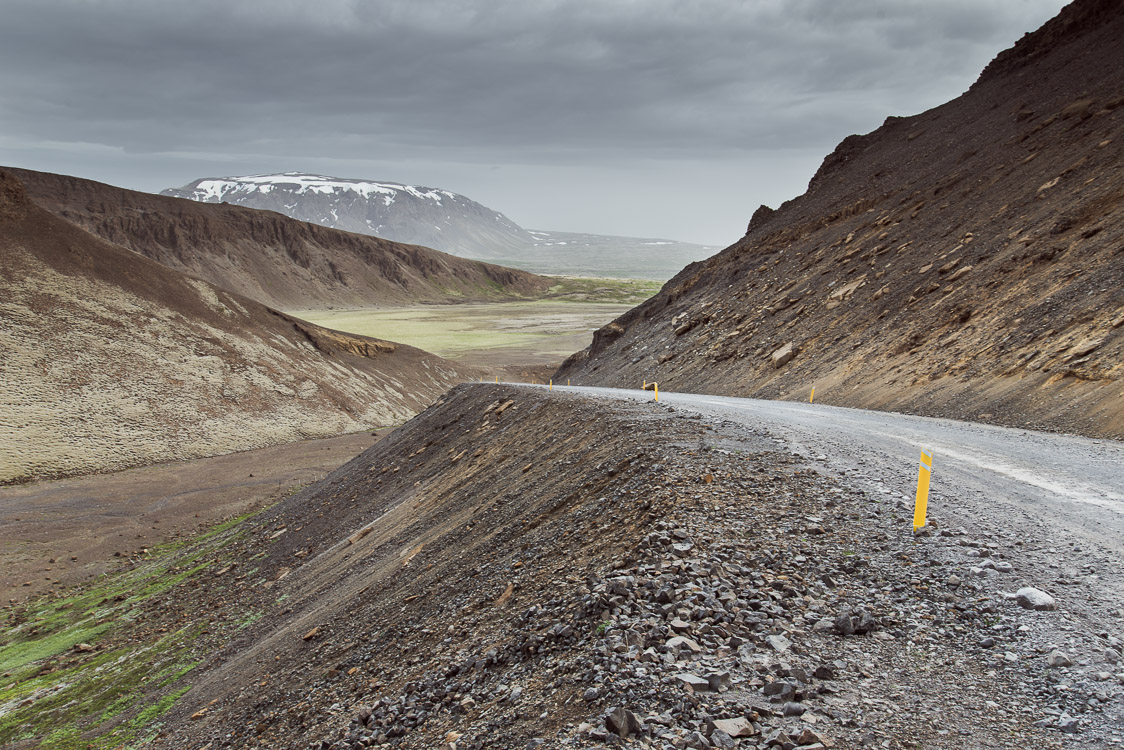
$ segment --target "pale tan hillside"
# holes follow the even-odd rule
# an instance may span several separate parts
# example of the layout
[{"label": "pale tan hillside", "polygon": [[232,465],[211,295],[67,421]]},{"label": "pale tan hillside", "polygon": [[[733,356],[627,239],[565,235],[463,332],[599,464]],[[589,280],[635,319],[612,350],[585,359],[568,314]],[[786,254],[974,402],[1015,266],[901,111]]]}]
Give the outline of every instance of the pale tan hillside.
[{"label": "pale tan hillside", "polygon": [[465,375],[465,369],[419,350],[377,340],[330,332],[183,275],[91,235],[32,204],[15,178],[0,172],[0,418],[0,483],[44,476],[96,472],[166,460],[217,454],[309,437],[328,435],[402,422]]}]

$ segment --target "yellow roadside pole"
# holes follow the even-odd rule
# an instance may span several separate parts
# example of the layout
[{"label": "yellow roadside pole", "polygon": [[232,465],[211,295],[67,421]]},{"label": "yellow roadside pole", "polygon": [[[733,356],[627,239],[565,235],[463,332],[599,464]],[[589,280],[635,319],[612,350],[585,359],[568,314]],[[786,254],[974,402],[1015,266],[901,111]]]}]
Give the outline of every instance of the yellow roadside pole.
[{"label": "yellow roadside pole", "polygon": [[926,520],[927,504],[932,466],[932,452],[922,449],[921,454],[915,504],[915,510],[913,524],[915,531],[925,526]]},{"label": "yellow roadside pole", "polygon": [[655,398],[654,400],[658,403],[659,399],[658,383],[653,384],[654,388]]},{"label": "yellow roadside pole", "polygon": [[552,392],[553,382],[552,378],[549,382],[549,386],[548,390],[551,390]]},{"label": "yellow roadside pole", "polygon": [[811,390],[811,391],[809,399],[809,403],[813,403],[814,401],[814,394],[815,390],[814,386]]},{"label": "yellow roadside pole", "polygon": [[648,384],[646,380],[644,380],[643,383],[642,388],[643,390],[647,390],[648,388],[647,389]]},{"label": "yellow roadside pole", "polygon": [[498,384],[498,374],[495,378],[495,383]]},{"label": "yellow roadside pole", "polygon": [[571,382],[569,378],[567,380],[567,386],[570,386]]}]

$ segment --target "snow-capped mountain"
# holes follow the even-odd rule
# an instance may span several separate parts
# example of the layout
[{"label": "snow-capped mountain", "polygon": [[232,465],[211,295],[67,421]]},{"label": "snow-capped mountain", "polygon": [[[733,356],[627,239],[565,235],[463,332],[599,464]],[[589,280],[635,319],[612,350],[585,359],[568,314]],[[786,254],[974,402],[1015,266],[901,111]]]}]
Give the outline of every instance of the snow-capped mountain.
[{"label": "snow-capped mountain", "polygon": [[162,191],[162,195],[209,203],[228,203],[274,211],[296,219],[345,231],[376,236],[394,241],[422,245],[462,257],[485,260],[537,273],[667,280],[689,263],[711,256],[717,248],[667,240],[525,230],[505,216],[466,197],[447,190],[377,181],[339,178],[295,172],[276,174],[200,179],[185,186]]},{"label": "snow-capped mountain", "polygon": [[296,172],[277,174],[199,179],[183,187],[164,190],[160,194],[211,203],[230,203],[258,209],[272,210],[297,219],[350,232],[372,235],[400,242],[422,245],[460,256],[483,258],[497,257],[534,244],[534,238],[507,217],[464,196],[445,190],[369,180],[347,179]]}]

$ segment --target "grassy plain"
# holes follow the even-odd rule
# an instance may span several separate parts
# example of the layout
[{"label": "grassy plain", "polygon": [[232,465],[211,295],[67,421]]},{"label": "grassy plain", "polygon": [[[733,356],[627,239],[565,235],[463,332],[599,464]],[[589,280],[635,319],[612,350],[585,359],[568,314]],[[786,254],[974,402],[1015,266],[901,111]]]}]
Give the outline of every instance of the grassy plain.
[{"label": "grassy plain", "polygon": [[290,311],[293,315],[328,328],[385,339],[417,347],[444,357],[483,367],[507,369],[552,367],[590,343],[593,332],[656,293],[662,284],[644,280],[559,278],[557,284],[541,299],[513,302],[451,305],[429,305],[398,308],[369,308]]}]

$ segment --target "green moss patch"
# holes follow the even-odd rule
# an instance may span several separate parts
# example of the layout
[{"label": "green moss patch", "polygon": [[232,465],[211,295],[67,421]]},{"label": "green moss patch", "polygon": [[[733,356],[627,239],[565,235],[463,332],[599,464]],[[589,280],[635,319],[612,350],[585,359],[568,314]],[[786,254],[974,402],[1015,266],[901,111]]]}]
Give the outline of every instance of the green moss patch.
[{"label": "green moss patch", "polygon": [[[190,688],[191,671],[199,664],[200,636],[215,625],[198,619],[184,619],[155,628],[144,608],[150,600],[198,577],[216,565],[226,565],[224,549],[243,535],[241,524],[250,514],[233,519],[192,540],[164,545],[133,566],[75,590],[67,597],[46,597],[9,612],[0,632],[0,745],[30,739],[45,748],[118,748],[143,743],[158,731],[158,721]],[[261,617],[258,613],[228,624],[231,633],[248,626]],[[151,604],[167,606],[166,602],[157,599]]]}]

